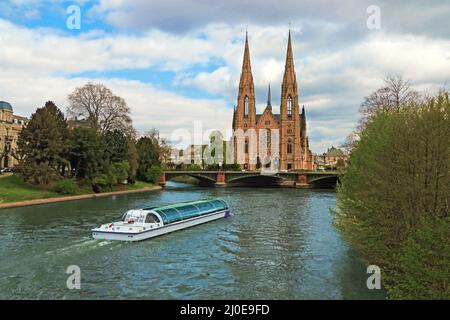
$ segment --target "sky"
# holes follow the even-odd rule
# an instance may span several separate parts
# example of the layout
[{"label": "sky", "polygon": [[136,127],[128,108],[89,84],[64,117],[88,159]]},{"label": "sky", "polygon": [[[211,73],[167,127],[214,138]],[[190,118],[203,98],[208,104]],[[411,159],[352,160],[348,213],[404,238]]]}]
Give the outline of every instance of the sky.
[{"label": "sky", "polygon": [[[410,1],[358,0],[336,1],[310,0],[230,0],[224,1],[202,0],[80,0],[76,1],[38,0],[0,0],[0,99],[12,103],[16,115],[29,116],[49,99],[66,112],[68,94],[88,82],[103,83],[128,103],[135,128],[142,133],[153,128],[159,129],[162,136],[170,139],[176,129],[193,130],[195,121],[200,120],[206,137],[208,130],[231,130],[233,108],[236,103],[246,30],[248,31],[253,75],[255,83],[257,111],[261,113],[266,104],[268,83],[271,82],[273,110],[279,112],[281,86],[289,27],[292,35],[295,64],[301,105],[305,105],[310,145],[313,152],[321,153],[333,145],[338,146],[355,127],[359,117],[358,109],[364,97],[383,85],[383,78],[390,75],[400,75],[409,81],[415,89],[425,93],[433,93],[446,86],[450,78],[450,0]],[[80,28],[73,28],[73,5],[80,9]]]}]

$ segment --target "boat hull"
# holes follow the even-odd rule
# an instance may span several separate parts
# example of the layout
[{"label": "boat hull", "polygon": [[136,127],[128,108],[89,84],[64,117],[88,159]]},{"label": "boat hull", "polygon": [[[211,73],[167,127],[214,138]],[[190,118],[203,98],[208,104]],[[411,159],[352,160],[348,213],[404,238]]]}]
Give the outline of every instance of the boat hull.
[{"label": "boat hull", "polygon": [[225,210],[223,211],[217,212],[203,216],[174,223],[162,226],[158,228],[147,230],[140,232],[135,232],[131,233],[123,232],[107,231],[99,229],[92,229],[92,237],[95,239],[111,240],[132,241],[140,241],[159,236],[194,226],[223,218],[230,217],[230,210]]}]

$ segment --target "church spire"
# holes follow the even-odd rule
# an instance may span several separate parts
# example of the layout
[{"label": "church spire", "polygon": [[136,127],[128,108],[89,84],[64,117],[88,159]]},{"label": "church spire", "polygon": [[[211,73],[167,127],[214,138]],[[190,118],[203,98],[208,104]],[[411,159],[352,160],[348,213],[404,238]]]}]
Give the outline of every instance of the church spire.
[{"label": "church spire", "polygon": [[246,32],[245,40],[245,44],[243,62],[242,66],[241,81],[244,74],[250,74],[251,77],[251,67],[250,56],[248,40],[248,32]]},{"label": "church spire", "polygon": [[255,100],[254,85],[252,73],[251,69],[250,54],[248,36],[248,32],[246,32],[245,37],[244,57],[243,58],[242,68],[239,85],[239,89],[237,106],[236,113],[237,118],[243,119],[247,128],[250,128],[256,125],[256,115]]},{"label": "church spire", "polygon": [[291,32],[289,29],[288,42],[287,51],[286,55],[285,68],[283,79],[283,83],[282,88],[285,93],[291,86],[294,91],[292,94],[296,95],[296,79],[294,63],[292,44],[291,37]]},{"label": "church spire", "polygon": [[271,101],[271,91],[270,80],[269,82],[268,91],[268,95],[267,106],[271,108],[272,108]]},{"label": "church spire", "polygon": [[251,68],[250,55],[248,39],[248,32],[246,32],[245,39],[245,44],[243,61],[241,74],[239,88],[239,94],[245,94],[249,96],[253,96],[254,86],[253,82],[253,78]]}]

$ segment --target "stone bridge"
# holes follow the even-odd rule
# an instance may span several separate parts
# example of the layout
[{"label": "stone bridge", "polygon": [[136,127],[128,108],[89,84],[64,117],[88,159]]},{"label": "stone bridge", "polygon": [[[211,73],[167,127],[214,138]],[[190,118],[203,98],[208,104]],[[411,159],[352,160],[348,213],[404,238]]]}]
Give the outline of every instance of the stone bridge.
[{"label": "stone bridge", "polygon": [[296,171],[290,172],[272,172],[250,171],[180,171],[166,171],[161,178],[160,185],[165,185],[167,181],[179,176],[189,176],[198,179],[200,185],[205,186],[274,186],[304,188],[334,188],[338,181],[340,175],[336,172]]}]

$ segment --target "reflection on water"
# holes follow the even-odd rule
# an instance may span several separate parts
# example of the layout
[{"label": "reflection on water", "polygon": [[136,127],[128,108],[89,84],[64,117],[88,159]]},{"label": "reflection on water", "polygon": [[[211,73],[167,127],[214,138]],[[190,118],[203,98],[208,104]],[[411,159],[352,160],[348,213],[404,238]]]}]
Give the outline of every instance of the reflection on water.
[{"label": "reflection on water", "polygon": [[[0,276],[0,298],[82,298],[215,299],[384,299],[384,292],[368,290],[365,285],[367,277],[365,268],[332,227],[332,215],[329,209],[335,206],[334,192],[290,189],[202,188],[171,182],[166,191],[160,191],[45,205],[0,211]],[[94,240],[90,238],[90,229],[104,223],[116,220],[128,209],[196,199],[207,197],[221,197],[229,203],[235,216],[138,243],[130,243]],[[65,285],[68,275],[64,272],[69,265],[78,265],[81,269],[81,290],[68,290]]]}]

